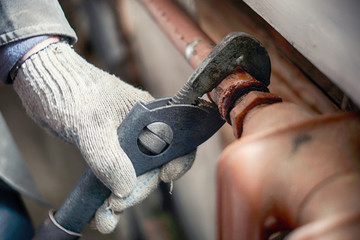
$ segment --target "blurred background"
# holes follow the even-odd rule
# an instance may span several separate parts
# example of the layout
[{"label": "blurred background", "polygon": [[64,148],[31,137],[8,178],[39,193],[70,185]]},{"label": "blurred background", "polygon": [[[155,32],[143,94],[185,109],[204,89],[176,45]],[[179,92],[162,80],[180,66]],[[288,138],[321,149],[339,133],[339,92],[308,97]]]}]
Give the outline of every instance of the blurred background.
[{"label": "blurred background", "polygon": [[[193,70],[160,29],[138,0],[59,0],[71,25],[77,33],[79,40],[74,47],[77,52],[90,62],[99,67],[118,76],[125,81],[147,90],[157,98],[172,96],[182,87]],[[102,235],[89,227],[85,230],[83,239],[206,239],[216,239],[216,164],[223,148],[234,140],[230,126],[224,126],[221,131],[200,147],[196,161],[189,173],[175,183],[173,195],[169,195],[169,187],[165,183],[143,203],[126,211],[116,231],[109,235]],[[281,95],[287,101],[294,102],[311,111],[319,113],[327,113],[357,109],[348,96],[341,91],[332,81],[307,59],[288,41],[253,10],[242,1],[198,0],[178,0],[177,2],[201,27],[217,43],[230,31],[242,31],[250,33],[260,40],[268,50],[272,63],[271,92]],[[39,191],[49,206],[39,204],[25,197],[24,200],[36,229],[45,218],[50,208],[58,208],[84,172],[87,167],[78,150],[74,147],[50,136],[37,126],[26,114],[18,97],[10,86],[0,85],[0,109],[23,156],[29,167]]]}]

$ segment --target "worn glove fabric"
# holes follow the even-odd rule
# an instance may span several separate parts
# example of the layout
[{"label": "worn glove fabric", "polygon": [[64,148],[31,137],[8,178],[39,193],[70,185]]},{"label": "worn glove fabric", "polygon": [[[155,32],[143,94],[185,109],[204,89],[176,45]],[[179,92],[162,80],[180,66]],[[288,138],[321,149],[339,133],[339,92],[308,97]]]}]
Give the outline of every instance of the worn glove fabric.
[{"label": "worn glove fabric", "polygon": [[68,142],[76,145],[95,174],[113,193],[104,203],[102,207],[97,211],[95,218],[96,227],[100,232],[107,233],[113,231],[120,217],[119,213],[126,208],[134,205],[148,196],[161,180],[168,182],[179,179],[191,166],[196,154],[190,154],[172,161],[160,169],[156,169],[136,178],[135,172],[131,162],[120,146],[117,137],[117,128],[137,101],[147,102],[153,99],[149,93],[135,88],[123,82],[119,79],[95,67],[84,60],[66,43],[60,42],[49,46],[28,58],[20,67],[14,79],[14,87],[28,113],[39,125]]}]

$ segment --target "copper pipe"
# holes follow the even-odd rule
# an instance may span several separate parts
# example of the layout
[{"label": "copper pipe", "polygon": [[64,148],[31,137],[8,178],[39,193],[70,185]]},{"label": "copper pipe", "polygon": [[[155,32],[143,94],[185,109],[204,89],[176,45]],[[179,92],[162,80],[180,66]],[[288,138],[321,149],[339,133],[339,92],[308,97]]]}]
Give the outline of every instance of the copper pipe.
[{"label": "copper pipe", "polygon": [[197,68],[200,64],[212,50],[215,44],[199,27],[185,12],[172,1],[168,0],[140,0],[167,36],[174,44],[181,54],[183,54],[193,68]]}]

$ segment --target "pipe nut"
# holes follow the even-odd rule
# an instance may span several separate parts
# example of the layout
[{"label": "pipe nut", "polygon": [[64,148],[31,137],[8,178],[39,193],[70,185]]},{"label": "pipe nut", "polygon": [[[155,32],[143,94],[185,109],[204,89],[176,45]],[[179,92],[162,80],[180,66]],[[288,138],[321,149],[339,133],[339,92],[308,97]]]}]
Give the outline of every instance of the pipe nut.
[{"label": "pipe nut", "polygon": [[236,138],[240,138],[242,131],[243,121],[246,115],[249,111],[257,106],[264,104],[271,104],[279,102],[282,102],[282,99],[278,96],[271,93],[259,91],[252,91],[248,93],[237,102],[234,107],[229,114],[232,127],[233,127],[234,135]]},{"label": "pipe nut", "polygon": [[223,118],[229,123],[231,123],[229,114],[237,101],[247,94],[252,91],[256,91],[267,92],[269,91],[265,85],[262,82],[258,81],[245,71],[238,69],[234,74],[228,75],[210,94],[210,98],[217,104],[220,113]]}]

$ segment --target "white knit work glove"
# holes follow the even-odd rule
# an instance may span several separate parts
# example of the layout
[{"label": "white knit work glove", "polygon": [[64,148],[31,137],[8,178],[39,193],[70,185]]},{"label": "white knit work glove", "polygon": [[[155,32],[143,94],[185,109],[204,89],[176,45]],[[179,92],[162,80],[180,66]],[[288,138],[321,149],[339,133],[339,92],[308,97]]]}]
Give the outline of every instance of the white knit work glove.
[{"label": "white knit work glove", "polygon": [[137,101],[147,102],[153,100],[149,93],[135,88],[123,82],[119,79],[93,66],[82,58],[66,43],[59,42],[51,45],[28,58],[20,67],[14,80],[14,87],[29,115],[41,126],[68,142],[76,145],[80,150],[84,158],[95,174],[113,193],[98,210],[95,216],[96,228],[103,233],[108,233],[114,230],[120,217],[120,212],[146,198],[157,186],[161,180],[167,182],[176,180],[184,174],[191,166],[195,157],[195,153],[190,154],[172,161],[160,169],[155,169],[136,178],[135,171],[131,162],[119,145],[117,134],[117,128]]}]

